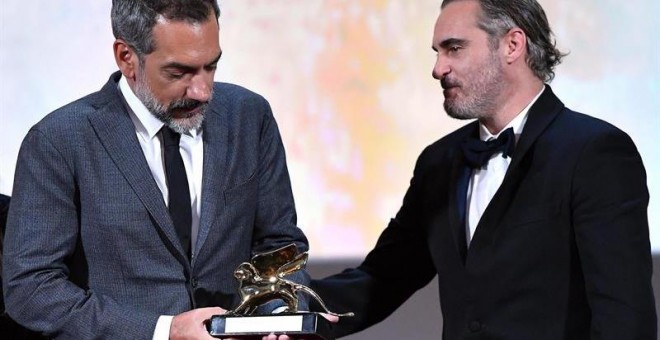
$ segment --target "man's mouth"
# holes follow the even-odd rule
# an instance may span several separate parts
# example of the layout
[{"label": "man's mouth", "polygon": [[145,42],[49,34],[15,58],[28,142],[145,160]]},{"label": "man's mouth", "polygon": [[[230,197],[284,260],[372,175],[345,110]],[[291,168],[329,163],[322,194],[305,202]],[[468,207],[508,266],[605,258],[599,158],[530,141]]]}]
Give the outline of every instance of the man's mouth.
[{"label": "man's mouth", "polygon": [[448,78],[444,78],[440,80],[440,83],[443,89],[447,90],[452,88],[459,87],[459,85],[457,82],[450,80],[446,79]]},{"label": "man's mouth", "polygon": [[443,89],[444,89],[443,93],[445,97],[446,98],[450,97],[453,94],[460,88],[460,84],[457,82],[447,78],[440,79],[440,83]]},{"label": "man's mouth", "polygon": [[458,91],[459,87],[460,86],[451,86],[445,87],[443,86],[444,89],[443,94],[446,98],[451,96],[453,94]]},{"label": "man's mouth", "polygon": [[171,110],[173,118],[182,119],[190,118],[199,114],[201,114],[205,106],[204,103],[199,102],[195,103],[188,103],[188,105],[179,105]]},{"label": "man's mouth", "polygon": [[189,110],[190,111],[184,112],[187,118],[188,118],[192,117],[201,113],[202,109],[202,107],[200,106],[197,107]]},{"label": "man's mouth", "polygon": [[190,118],[200,113],[200,108],[198,107],[199,108],[189,109],[177,109],[172,112],[173,114],[172,113],[173,118],[179,119],[183,119]]}]

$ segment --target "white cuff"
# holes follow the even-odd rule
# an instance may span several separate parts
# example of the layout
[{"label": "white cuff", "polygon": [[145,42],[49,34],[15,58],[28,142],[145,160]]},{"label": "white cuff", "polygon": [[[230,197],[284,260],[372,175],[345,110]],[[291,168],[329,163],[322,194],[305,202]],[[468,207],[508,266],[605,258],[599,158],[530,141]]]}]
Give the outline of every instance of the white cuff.
[{"label": "white cuff", "polygon": [[155,328],[152,340],[169,340],[170,329],[172,321],[174,316],[161,315],[158,320]]}]

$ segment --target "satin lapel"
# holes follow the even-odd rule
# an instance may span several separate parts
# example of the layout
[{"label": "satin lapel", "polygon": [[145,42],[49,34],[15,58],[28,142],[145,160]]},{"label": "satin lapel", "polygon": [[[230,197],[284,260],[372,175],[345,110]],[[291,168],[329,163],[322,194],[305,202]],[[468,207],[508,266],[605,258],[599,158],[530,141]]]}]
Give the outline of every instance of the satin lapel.
[{"label": "satin lapel", "polygon": [[198,254],[204,243],[218,215],[218,211],[224,203],[223,189],[225,188],[229,158],[228,149],[232,142],[227,123],[228,118],[226,108],[220,105],[215,105],[213,111],[209,112],[204,122],[203,133],[204,148],[203,165],[202,200],[199,230],[194,254]]},{"label": "satin lapel", "polygon": [[[450,177],[450,183],[448,195],[450,228],[454,237],[454,242],[458,253],[464,265],[467,253],[466,228],[466,212],[467,207],[466,197],[471,173],[471,169],[466,163],[460,148],[456,147],[451,164]],[[474,122],[474,130],[465,137],[478,136],[477,124]]]},{"label": "satin lapel", "polygon": [[461,260],[465,263],[467,250],[465,225],[466,211],[466,197],[471,171],[469,167],[465,164],[464,159],[461,153],[457,152],[454,156],[451,167],[450,183],[450,189],[448,193],[450,202],[449,207],[450,227],[453,234],[456,248],[460,256]]},{"label": "satin lapel", "polygon": [[512,160],[508,172],[517,169],[520,165],[523,158],[529,151],[533,144],[541,134],[556,117],[565,106],[554,94],[548,84],[546,88],[535,104],[530,109],[527,122],[524,127],[523,132],[516,146]]},{"label": "satin lapel", "polygon": [[509,206],[521,181],[528,171],[532,147],[538,138],[564,107],[563,103],[555,96],[550,87],[547,85],[543,93],[530,109],[527,121],[524,127],[523,132],[516,146],[511,163],[504,178],[503,182],[484,212],[477,227],[470,246],[470,250],[489,244],[492,240],[493,235]]},{"label": "satin lapel", "polygon": [[95,115],[90,116],[89,120],[99,139],[111,158],[151,216],[162,233],[169,242],[168,246],[174,249],[178,260],[183,263],[188,262],[177,235],[161,193],[154,180],[136,136],[134,125],[129,116],[127,110],[115,83],[107,86],[102,90],[113,98],[97,111]]}]

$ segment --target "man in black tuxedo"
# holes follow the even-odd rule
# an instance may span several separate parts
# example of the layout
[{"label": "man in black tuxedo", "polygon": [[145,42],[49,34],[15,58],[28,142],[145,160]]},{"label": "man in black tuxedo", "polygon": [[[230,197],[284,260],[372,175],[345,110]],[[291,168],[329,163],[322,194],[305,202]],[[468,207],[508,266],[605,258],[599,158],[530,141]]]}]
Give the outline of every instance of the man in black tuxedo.
[{"label": "man in black tuxedo", "polygon": [[536,0],[445,0],[435,27],[433,47],[438,57],[432,75],[439,80],[444,90],[446,113],[457,119],[477,119],[427,147],[420,156],[402,206],[360,266],[312,283],[333,310],[354,311],[356,318],[342,318],[337,327],[339,337],[358,331],[383,320],[410,296],[438,275],[443,323],[442,339],[655,339],[657,322],[651,280],[652,271],[647,212],[649,196],[641,157],[629,136],[609,123],[567,109],[548,86],[563,55],[555,46],[545,13]]}]

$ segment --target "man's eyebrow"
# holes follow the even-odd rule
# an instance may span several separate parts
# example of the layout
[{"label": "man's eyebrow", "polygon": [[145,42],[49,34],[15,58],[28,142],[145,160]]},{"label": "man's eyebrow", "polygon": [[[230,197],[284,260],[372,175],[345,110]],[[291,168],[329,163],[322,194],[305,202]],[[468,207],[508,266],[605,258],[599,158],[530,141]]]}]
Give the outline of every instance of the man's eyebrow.
[{"label": "man's eyebrow", "polygon": [[455,38],[447,38],[439,43],[440,48],[445,49],[451,46],[456,45],[465,45],[469,42],[465,39]]},{"label": "man's eyebrow", "polygon": [[[194,72],[197,68],[191,65],[184,64],[177,62],[171,62],[166,64],[161,68],[166,69],[176,69],[188,72]],[[211,66],[217,64],[220,59],[222,55],[222,51],[220,51],[220,52],[214,60],[204,66],[206,67]]]},{"label": "man's eyebrow", "polygon": [[223,53],[222,50],[221,50],[217,56],[212,62],[207,65],[208,66],[217,64],[219,60],[220,60]]},{"label": "man's eyebrow", "polygon": [[198,68],[188,65],[177,62],[170,62],[164,65],[163,65],[162,69],[181,70],[179,71],[189,72],[193,72]]}]

